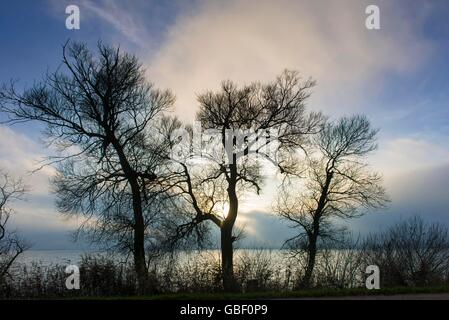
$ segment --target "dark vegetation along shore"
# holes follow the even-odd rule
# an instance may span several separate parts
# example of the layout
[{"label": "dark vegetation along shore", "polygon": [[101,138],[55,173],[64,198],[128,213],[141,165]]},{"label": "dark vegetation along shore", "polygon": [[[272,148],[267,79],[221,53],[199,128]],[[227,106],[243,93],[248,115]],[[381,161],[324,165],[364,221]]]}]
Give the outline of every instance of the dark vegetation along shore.
[{"label": "dark vegetation along shore", "polygon": [[[186,260],[186,252],[163,254],[153,260],[153,265],[149,267],[149,273],[157,290],[150,293],[140,294],[132,265],[113,256],[97,255],[85,255],[80,265],[81,281],[81,290],[67,290],[65,286],[65,266],[57,265],[44,266],[36,263],[30,266],[18,265],[1,282],[1,298],[33,299],[44,298],[99,298],[104,299],[123,298],[134,299],[140,297],[146,299],[237,299],[329,297],[365,295],[385,295],[411,293],[428,293],[449,292],[449,238],[446,229],[440,226],[424,224],[418,217],[398,224],[387,231],[356,242],[347,240],[341,247],[320,248],[317,258],[317,265],[310,288],[300,288],[301,278],[304,273],[303,260],[285,250],[254,249],[250,250],[239,250],[237,254],[235,274],[239,288],[238,292],[228,293],[223,292],[219,256],[216,251],[194,251],[189,253]],[[381,271],[380,278],[381,290],[368,290],[365,286],[365,270],[375,260]]]}]

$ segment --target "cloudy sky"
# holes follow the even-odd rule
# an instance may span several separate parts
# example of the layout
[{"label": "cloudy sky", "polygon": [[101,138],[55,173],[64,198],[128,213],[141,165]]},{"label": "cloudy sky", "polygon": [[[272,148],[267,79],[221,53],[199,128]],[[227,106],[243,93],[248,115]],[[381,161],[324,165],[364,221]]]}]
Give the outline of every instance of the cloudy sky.
[{"label": "cloudy sky", "polygon": [[[271,80],[285,68],[297,70],[305,77],[314,77],[319,82],[307,107],[311,110],[320,110],[333,117],[364,112],[380,130],[379,149],[371,159],[373,167],[382,173],[392,202],[386,211],[372,213],[351,222],[352,229],[363,232],[375,231],[410,215],[420,214],[431,220],[449,224],[449,200],[447,188],[449,177],[449,58],[449,7],[445,1],[371,0],[273,1],[257,0],[199,1],[195,0],[155,1],[28,1],[0,2],[0,83],[16,78],[24,88],[39,79],[48,70],[54,70],[61,61],[61,46],[67,39],[80,40],[94,47],[99,39],[106,43],[117,45],[138,56],[146,68],[148,79],[159,87],[172,89],[177,97],[175,112],[185,121],[192,121],[197,108],[196,95],[204,90],[217,88],[222,80],[231,79],[239,83],[247,83],[256,80]],[[77,221],[64,220],[55,210],[49,179],[53,173],[51,167],[30,175],[38,165],[37,161],[50,152],[44,148],[40,140],[40,128],[34,125],[9,127],[0,125],[0,167],[18,176],[24,176],[31,190],[26,202],[17,203],[14,225],[33,242],[35,249],[59,249],[80,247],[69,241],[68,233],[75,228]],[[247,226],[248,242],[278,245],[290,230],[268,212],[275,187],[267,181],[268,187],[260,198],[252,196],[243,203],[241,221]],[[81,12],[80,30],[67,30],[65,26],[65,7],[70,4],[78,5]],[[375,3],[380,9],[381,30],[368,30],[365,26],[365,7]]]}]

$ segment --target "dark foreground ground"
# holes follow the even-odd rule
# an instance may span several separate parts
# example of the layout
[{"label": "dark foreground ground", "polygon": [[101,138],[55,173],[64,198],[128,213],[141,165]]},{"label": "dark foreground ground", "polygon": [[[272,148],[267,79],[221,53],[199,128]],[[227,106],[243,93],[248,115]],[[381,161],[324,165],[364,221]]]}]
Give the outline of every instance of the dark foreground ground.
[{"label": "dark foreground ground", "polygon": [[[204,300],[449,300],[449,286],[442,286],[438,287],[405,287],[385,288],[377,290],[368,290],[364,288],[338,289],[330,289],[326,288],[295,291],[275,292],[257,292],[235,293],[225,293],[221,292],[211,293],[185,293],[132,296],[113,295],[109,296],[94,296],[76,295],[67,297],[47,297],[24,299],[28,300],[104,300],[195,300],[199,301]],[[15,298],[7,298],[3,300],[9,300]]]},{"label": "dark foreground ground", "polygon": [[[102,297],[99,299],[114,300],[120,300],[124,299],[141,300],[254,300],[331,300],[409,300],[449,300],[449,286],[443,286],[441,287],[408,287],[388,288],[376,290],[368,290],[363,288],[343,289],[315,289],[298,291],[278,292],[259,292],[237,293],[196,293],[174,294],[169,294],[145,296],[137,296],[125,297],[121,296],[113,297]],[[98,297],[80,297],[77,299],[98,299]]]},{"label": "dark foreground ground", "polygon": [[364,295],[356,296],[334,297],[309,298],[291,298],[288,300],[449,300],[449,293],[421,293],[419,294],[406,294],[384,295]]}]

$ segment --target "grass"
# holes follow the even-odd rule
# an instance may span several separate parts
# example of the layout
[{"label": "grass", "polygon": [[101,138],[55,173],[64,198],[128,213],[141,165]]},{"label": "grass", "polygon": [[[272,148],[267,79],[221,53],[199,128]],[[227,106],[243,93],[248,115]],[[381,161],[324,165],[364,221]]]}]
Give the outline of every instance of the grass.
[{"label": "grass", "polygon": [[418,293],[449,293],[449,286],[443,286],[439,287],[405,287],[387,288],[376,290],[370,290],[363,288],[341,289],[314,289],[297,291],[279,292],[262,292],[240,293],[189,293],[167,294],[144,296],[90,297],[80,297],[83,299],[122,300],[120,299],[130,300],[242,300],[265,299],[278,299],[301,298],[339,297],[350,296],[373,295],[417,294]]}]

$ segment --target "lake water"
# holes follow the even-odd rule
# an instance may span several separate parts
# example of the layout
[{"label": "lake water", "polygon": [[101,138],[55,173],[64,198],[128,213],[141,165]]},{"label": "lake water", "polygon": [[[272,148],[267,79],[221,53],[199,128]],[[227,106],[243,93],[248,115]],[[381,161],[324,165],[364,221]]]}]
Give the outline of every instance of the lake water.
[{"label": "lake water", "polygon": [[[28,250],[21,254],[16,261],[19,264],[31,265],[34,262],[46,266],[58,264],[60,265],[79,264],[83,255],[90,254],[101,254],[101,252],[92,250]],[[262,249],[264,251],[272,257],[275,263],[280,261],[282,255],[280,250]],[[220,250],[202,250],[202,257],[214,257],[218,259],[220,255]],[[234,256],[236,260],[242,253],[251,253],[261,250],[245,249],[236,249]],[[185,259],[199,253],[196,251],[189,251],[180,255],[181,260]]]},{"label": "lake water", "polygon": [[47,266],[57,264],[61,265],[78,264],[81,260],[81,256],[85,254],[92,253],[97,253],[94,251],[72,250],[29,250],[26,251],[18,257],[17,262],[23,264],[30,265],[34,262]]}]

